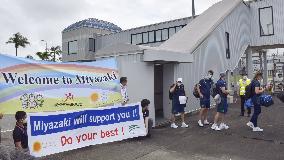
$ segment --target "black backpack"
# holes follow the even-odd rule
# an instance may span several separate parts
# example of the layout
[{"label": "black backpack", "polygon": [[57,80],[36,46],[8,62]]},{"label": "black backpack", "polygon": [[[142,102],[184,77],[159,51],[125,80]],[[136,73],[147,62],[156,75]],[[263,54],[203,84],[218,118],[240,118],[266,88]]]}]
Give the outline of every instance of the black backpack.
[{"label": "black backpack", "polygon": [[252,98],[253,95],[252,88],[253,90],[252,85],[253,82],[250,83],[250,84],[245,87],[245,99],[247,100],[251,98]]},{"label": "black backpack", "polygon": [[200,95],[199,95],[197,87],[198,87],[199,83],[198,83],[194,85],[193,92],[194,97],[199,98],[200,98]]}]

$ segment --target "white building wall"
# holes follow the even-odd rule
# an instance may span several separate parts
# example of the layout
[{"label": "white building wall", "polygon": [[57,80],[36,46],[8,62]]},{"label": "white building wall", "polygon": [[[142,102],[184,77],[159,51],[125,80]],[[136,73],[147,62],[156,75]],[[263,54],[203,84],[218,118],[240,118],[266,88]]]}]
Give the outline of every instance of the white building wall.
[{"label": "white building wall", "polygon": [[[251,21],[251,40],[252,46],[262,46],[271,45],[284,44],[284,15],[284,1],[282,0],[261,0],[263,1],[259,1],[251,3],[250,7],[251,9],[250,13],[252,16]],[[269,7],[270,6],[274,7],[273,8],[273,13],[274,31],[274,35],[268,36],[260,36],[259,17],[259,8]]]},{"label": "white building wall", "polygon": [[150,116],[154,121],[154,125],[155,123],[155,118],[154,97],[154,64],[152,63],[146,63],[142,61],[142,54],[132,54],[134,55],[118,56],[116,57],[118,65],[120,77],[127,77],[128,80],[127,89],[129,97],[131,103],[141,102],[141,100],[145,98],[150,100],[151,103],[149,108],[150,112]]},{"label": "white building wall", "polygon": [[[233,70],[237,65],[241,57],[245,52],[250,43],[250,15],[249,8],[245,4],[241,3],[211,34],[194,52],[194,62],[189,64],[179,64],[175,66],[175,79],[178,77],[183,77],[184,81],[186,92],[189,96],[189,100],[188,107],[185,109],[188,111],[192,111],[200,108],[199,103],[195,97],[192,94],[194,84],[195,84],[207,74],[207,71],[211,69],[215,72],[214,77],[216,82],[219,77],[219,73],[228,70]],[[225,45],[226,39],[225,32],[228,32],[230,35],[230,44],[231,58],[226,60],[226,50]]]}]

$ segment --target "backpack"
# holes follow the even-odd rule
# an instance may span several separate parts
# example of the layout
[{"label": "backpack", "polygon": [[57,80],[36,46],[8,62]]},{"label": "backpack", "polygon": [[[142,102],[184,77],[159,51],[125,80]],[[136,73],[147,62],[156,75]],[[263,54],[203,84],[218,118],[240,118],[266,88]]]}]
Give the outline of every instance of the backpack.
[{"label": "backpack", "polygon": [[253,94],[252,96],[253,93],[252,92],[253,87],[252,89],[252,81],[250,84],[245,87],[245,100],[247,100],[251,98],[252,98]]},{"label": "backpack", "polygon": [[199,98],[200,98],[200,96],[198,92],[198,88],[197,88],[199,84],[200,83],[198,83],[194,85],[193,92],[194,97]]}]

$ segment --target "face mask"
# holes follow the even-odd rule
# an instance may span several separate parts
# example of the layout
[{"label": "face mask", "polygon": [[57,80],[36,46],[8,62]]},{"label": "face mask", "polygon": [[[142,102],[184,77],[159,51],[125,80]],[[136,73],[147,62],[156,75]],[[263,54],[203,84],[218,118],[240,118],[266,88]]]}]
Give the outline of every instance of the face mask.
[{"label": "face mask", "polygon": [[25,119],[21,122],[23,122],[23,124],[27,124],[27,119]]},{"label": "face mask", "polygon": [[179,86],[183,83],[178,82],[177,85],[178,86]]},{"label": "face mask", "polygon": [[245,80],[247,80],[247,77],[245,76],[242,78]]}]

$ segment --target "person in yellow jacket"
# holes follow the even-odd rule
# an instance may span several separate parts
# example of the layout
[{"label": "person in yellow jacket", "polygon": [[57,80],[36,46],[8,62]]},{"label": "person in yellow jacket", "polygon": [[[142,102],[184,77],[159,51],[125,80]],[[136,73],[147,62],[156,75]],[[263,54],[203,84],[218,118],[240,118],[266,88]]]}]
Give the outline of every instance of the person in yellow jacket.
[{"label": "person in yellow jacket", "polygon": [[[244,109],[245,97],[245,90],[246,86],[248,86],[251,82],[251,80],[246,77],[248,76],[244,75],[243,76],[239,81],[239,93],[241,100],[241,112],[240,116],[244,116],[245,108]],[[250,117],[251,111],[251,109],[249,108],[247,108],[247,116]]]}]

